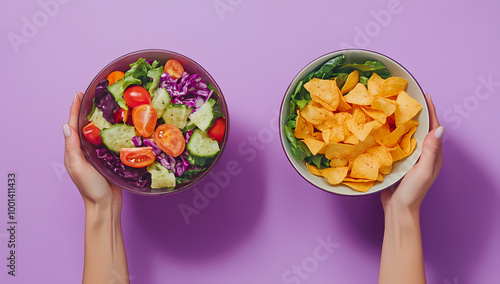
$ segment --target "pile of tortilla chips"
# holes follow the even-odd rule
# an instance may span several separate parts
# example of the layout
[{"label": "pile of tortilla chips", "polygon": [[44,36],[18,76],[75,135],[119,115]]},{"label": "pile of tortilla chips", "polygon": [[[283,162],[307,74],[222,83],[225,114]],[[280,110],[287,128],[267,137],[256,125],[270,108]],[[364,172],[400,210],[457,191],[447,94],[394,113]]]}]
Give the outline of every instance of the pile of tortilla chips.
[{"label": "pile of tortilla chips", "polygon": [[312,174],[325,177],[328,182],[333,185],[342,184],[346,185],[357,191],[365,192],[374,185],[375,181],[383,181],[385,175],[391,173],[393,164],[397,161],[411,155],[416,147],[416,139],[411,137],[415,132],[419,122],[412,119],[421,111],[422,106],[405,92],[407,81],[398,77],[390,77],[384,80],[375,72],[367,82],[367,87],[359,81],[359,71],[352,71],[340,90],[335,80],[326,80],[314,78],[303,86],[310,94],[312,100],[303,108],[297,111],[298,115],[294,135],[306,144],[313,155],[324,154],[330,161],[330,168],[319,169],[315,166],[307,163],[307,167]]}]

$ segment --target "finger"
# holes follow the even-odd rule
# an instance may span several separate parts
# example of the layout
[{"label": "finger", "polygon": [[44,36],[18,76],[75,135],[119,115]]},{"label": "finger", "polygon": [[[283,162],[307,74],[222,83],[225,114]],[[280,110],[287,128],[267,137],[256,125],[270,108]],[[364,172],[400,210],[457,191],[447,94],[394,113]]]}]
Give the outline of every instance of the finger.
[{"label": "finger", "polygon": [[429,94],[428,93],[425,95],[429,110],[430,122],[430,129],[432,130],[438,128],[440,125],[437,115],[435,106]]},{"label": "finger", "polygon": [[439,127],[429,132],[426,136],[423,143],[422,148],[422,153],[420,158],[418,164],[428,169],[433,169],[433,173],[436,170],[436,161],[440,161],[442,158],[442,137],[444,136],[445,128],[444,126],[437,126]]},{"label": "finger", "polygon": [[69,124],[63,124],[63,133],[65,137],[65,159],[67,159],[68,166],[73,167],[79,167],[84,158],[80,147],[80,143],[79,138],[77,134],[77,130]]},{"label": "finger", "polygon": [[78,129],[78,116],[81,103],[81,99],[83,95],[83,93],[81,92],[76,92],[74,100],[70,108],[70,113],[69,117],[68,124],[75,129]]}]

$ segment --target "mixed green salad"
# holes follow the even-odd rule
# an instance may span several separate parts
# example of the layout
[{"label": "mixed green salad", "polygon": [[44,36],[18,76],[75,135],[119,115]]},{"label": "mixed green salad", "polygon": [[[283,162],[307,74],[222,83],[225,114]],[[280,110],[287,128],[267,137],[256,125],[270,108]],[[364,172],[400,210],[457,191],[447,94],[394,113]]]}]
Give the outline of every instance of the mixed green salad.
[{"label": "mixed green salad", "polygon": [[226,122],[219,95],[213,86],[204,82],[198,74],[188,74],[177,60],[168,60],[164,67],[159,65],[159,61],[141,58],[136,62],[130,65],[130,69],[124,72],[118,70],[111,73],[97,85],[92,110],[87,116],[89,123],[83,129],[84,136],[91,143],[97,146],[96,150],[98,158],[102,159],[107,167],[120,177],[130,183],[143,188],[166,188],[173,189],[180,184],[188,182],[197,174],[205,170],[214,160],[220,152],[220,146],[225,134]]}]

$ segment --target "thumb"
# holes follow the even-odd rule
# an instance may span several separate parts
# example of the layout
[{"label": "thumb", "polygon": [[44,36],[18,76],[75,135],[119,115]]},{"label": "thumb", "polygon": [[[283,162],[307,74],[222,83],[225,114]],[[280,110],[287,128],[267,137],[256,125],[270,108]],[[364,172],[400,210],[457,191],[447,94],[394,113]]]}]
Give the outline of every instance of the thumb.
[{"label": "thumb", "polygon": [[430,169],[434,169],[436,165],[436,161],[441,159],[442,151],[442,139],[444,135],[445,131],[445,126],[440,126],[428,133],[425,138],[422,147],[422,153],[419,162],[423,167]]},{"label": "thumb", "polygon": [[71,126],[67,124],[63,124],[62,129],[63,129],[63,133],[65,137],[65,161],[66,167],[78,167],[82,161],[83,157],[80,147],[80,143],[79,138],[75,129]]}]

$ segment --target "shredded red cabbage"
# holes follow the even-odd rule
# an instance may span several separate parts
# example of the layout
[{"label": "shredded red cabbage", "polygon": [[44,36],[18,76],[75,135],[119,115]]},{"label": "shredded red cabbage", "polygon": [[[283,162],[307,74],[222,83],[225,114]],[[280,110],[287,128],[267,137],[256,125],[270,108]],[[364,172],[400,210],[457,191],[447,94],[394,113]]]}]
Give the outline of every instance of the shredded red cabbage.
[{"label": "shredded red cabbage", "polygon": [[119,157],[115,154],[109,150],[105,148],[97,148],[96,151],[98,158],[102,159],[105,163],[105,165],[109,168],[116,174],[125,180],[129,183],[135,185],[139,187],[144,187],[150,180],[150,175],[145,168],[135,168],[129,167],[122,163]]},{"label": "shredded red cabbage", "polygon": [[163,166],[174,173],[175,175],[180,177],[185,171],[193,169],[198,169],[194,167],[188,162],[186,158],[189,153],[186,149],[182,154],[175,158],[167,154],[158,147],[154,141],[148,139],[144,139],[143,144],[148,147],[152,147],[152,151],[156,156],[156,160]]},{"label": "shredded red cabbage", "polygon": [[134,143],[135,147],[139,147],[143,146],[142,137],[140,136],[135,136],[131,138],[132,142]]},{"label": "shredded red cabbage", "polygon": [[114,110],[118,110],[119,106],[116,102],[112,94],[107,89],[109,82],[107,79],[103,79],[97,86],[95,92],[95,96],[94,103],[97,108],[103,112],[103,116],[109,123],[114,124]]},{"label": "shredded red cabbage", "polygon": [[188,130],[185,135],[185,143],[187,144],[189,142],[190,138],[194,131],[194,129],[190,130]]},{"label": "shredded red cabbage", "polygon": [[175,79],[168,73],[161,74],[159,86],[166,89],[171,97],[171,102],[175,104],[185,104],[193,108],[193,112],[196,112],[200,106],[209,99],[214,91],[209,89],[207,84],[202,80],[199,74],[190,75],[185,71],[179,79]]}]

